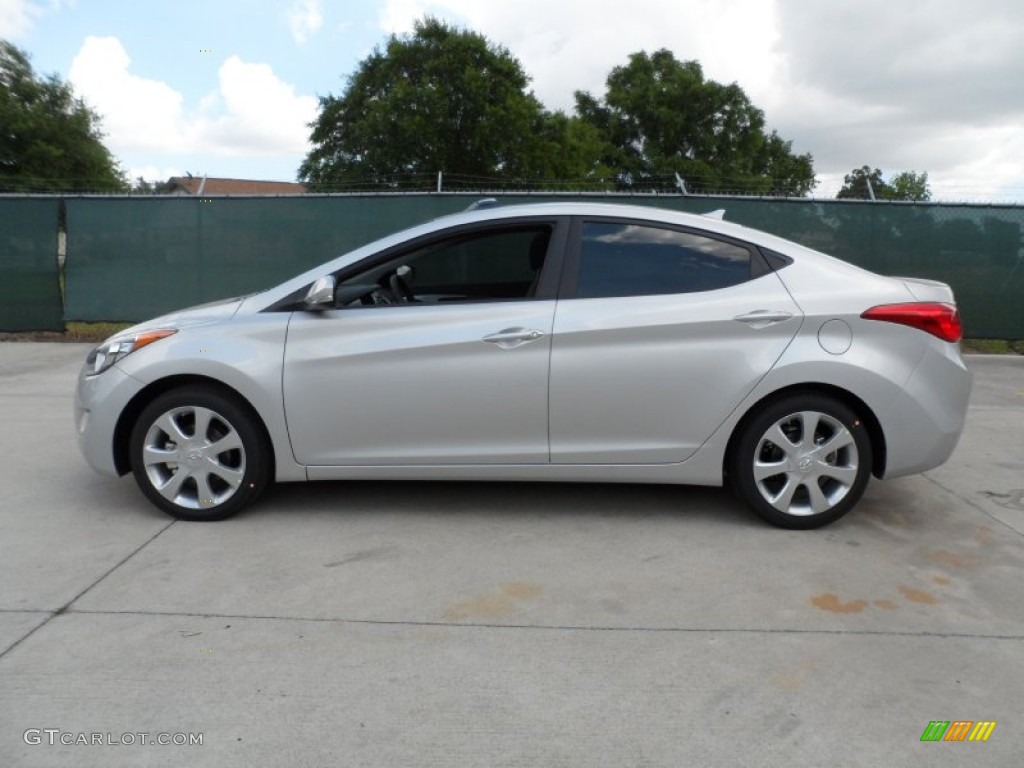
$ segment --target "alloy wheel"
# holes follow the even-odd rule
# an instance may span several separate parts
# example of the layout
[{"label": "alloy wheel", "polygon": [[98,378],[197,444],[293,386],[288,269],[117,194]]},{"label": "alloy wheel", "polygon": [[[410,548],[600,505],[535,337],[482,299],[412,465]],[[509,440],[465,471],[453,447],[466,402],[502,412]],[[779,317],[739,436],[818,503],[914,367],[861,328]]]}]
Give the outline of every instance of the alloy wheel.
[{"label": "alloy wheel", "polygon": [[233,496],[242,484],[246,468],[246,454],[243,442],[235,427],[222,415],[213,409],[197,406],[182,406],[168,410],[154,420],[144,436],[142,447],[142,459],[146,476],[154,489],[166,500],[177,507],[195,510],[206,510],[220,506]]},{"label": "alloy wheel", "polygon": [[857,481],[860,457],[854,437],[838,419],[821,411],[807,410],[789,414],[775,421],[761,436],[754,451],[753,478],[756,488],[764,500],[782,514],[798,516],[818,515],[829,511],[844,499]]}]

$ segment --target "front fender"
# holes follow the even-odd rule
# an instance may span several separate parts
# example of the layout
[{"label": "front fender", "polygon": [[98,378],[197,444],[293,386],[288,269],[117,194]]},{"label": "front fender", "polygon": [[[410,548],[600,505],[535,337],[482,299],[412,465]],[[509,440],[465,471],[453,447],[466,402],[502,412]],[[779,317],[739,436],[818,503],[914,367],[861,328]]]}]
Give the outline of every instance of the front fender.
[{"label": "front fender", "polygon": [[146,386],[175,376],[199,376],[216,381],[239,393],[262,419],[272,442],[277,463],[275,476],[278,481],[305,480],[305,468],[295,462],[288,437],[283,407],[282,369],[289,313],[258,313],[221,323],[184,327],[172,336],[143,348],[120,361],[116,366]]}]

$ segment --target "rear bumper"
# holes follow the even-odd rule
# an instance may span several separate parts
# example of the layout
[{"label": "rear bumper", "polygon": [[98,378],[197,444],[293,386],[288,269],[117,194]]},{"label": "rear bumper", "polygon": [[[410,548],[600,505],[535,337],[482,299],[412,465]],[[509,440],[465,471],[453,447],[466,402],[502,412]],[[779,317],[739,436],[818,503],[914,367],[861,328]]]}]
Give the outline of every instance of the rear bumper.
[{"label": "rear bumper", "polygon": [[886,438],[887,458],[884,476],[888,478],[923,472],[941,465],[950,457],[958,442],[964,426],[972,383],[972,375],[955,346],[939,342],[930,346],[901,392],[884,414],[878,414]]}]

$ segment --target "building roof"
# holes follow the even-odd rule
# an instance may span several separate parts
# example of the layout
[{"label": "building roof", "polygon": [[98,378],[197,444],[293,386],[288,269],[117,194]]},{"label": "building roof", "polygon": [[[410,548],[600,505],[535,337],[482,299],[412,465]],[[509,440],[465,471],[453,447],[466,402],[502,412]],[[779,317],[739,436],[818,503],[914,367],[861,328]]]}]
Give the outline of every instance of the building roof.
[{"label": "building roof", "polygon": [[297,195],[306,193],[305,186],[299,183],[288,182],[234,179],[192,176],[194,177],[173,177],[168,180],[169,193],[197,196],[206,195]]}]

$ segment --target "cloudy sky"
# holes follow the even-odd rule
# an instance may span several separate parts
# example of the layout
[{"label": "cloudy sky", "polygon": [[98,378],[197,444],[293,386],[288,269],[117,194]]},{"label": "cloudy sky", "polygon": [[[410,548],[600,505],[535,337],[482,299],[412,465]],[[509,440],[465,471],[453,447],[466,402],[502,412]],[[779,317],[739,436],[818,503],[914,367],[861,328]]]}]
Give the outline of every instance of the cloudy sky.
[{"label": "cloudy sky", "polygon": [[709,79],[739,84],[798,153],[811,152],[820,183],[815,195],[832,197],[848,170],[868,163],[889,175],[902,170],[928,171],[936,199],[1024,202],[1024,2],[1017,0],[628,0],[119,0],[0,0],[0,35],[28,52],[37,71],[66,78],[102,117],[108,145],[132,175],[158,181],[187,171],[199,175],[292,180],[308,148],[308,123],[316,116],[317,95],[340,94],[356,64],[392,33],[406,33],[426,12],[482,33],[517,56],[531,76],[533,92],[550,108],[571,109],[574,89],[601,93],[607,72],[634,51],[669,47],[679,59],[699,59]]}]

